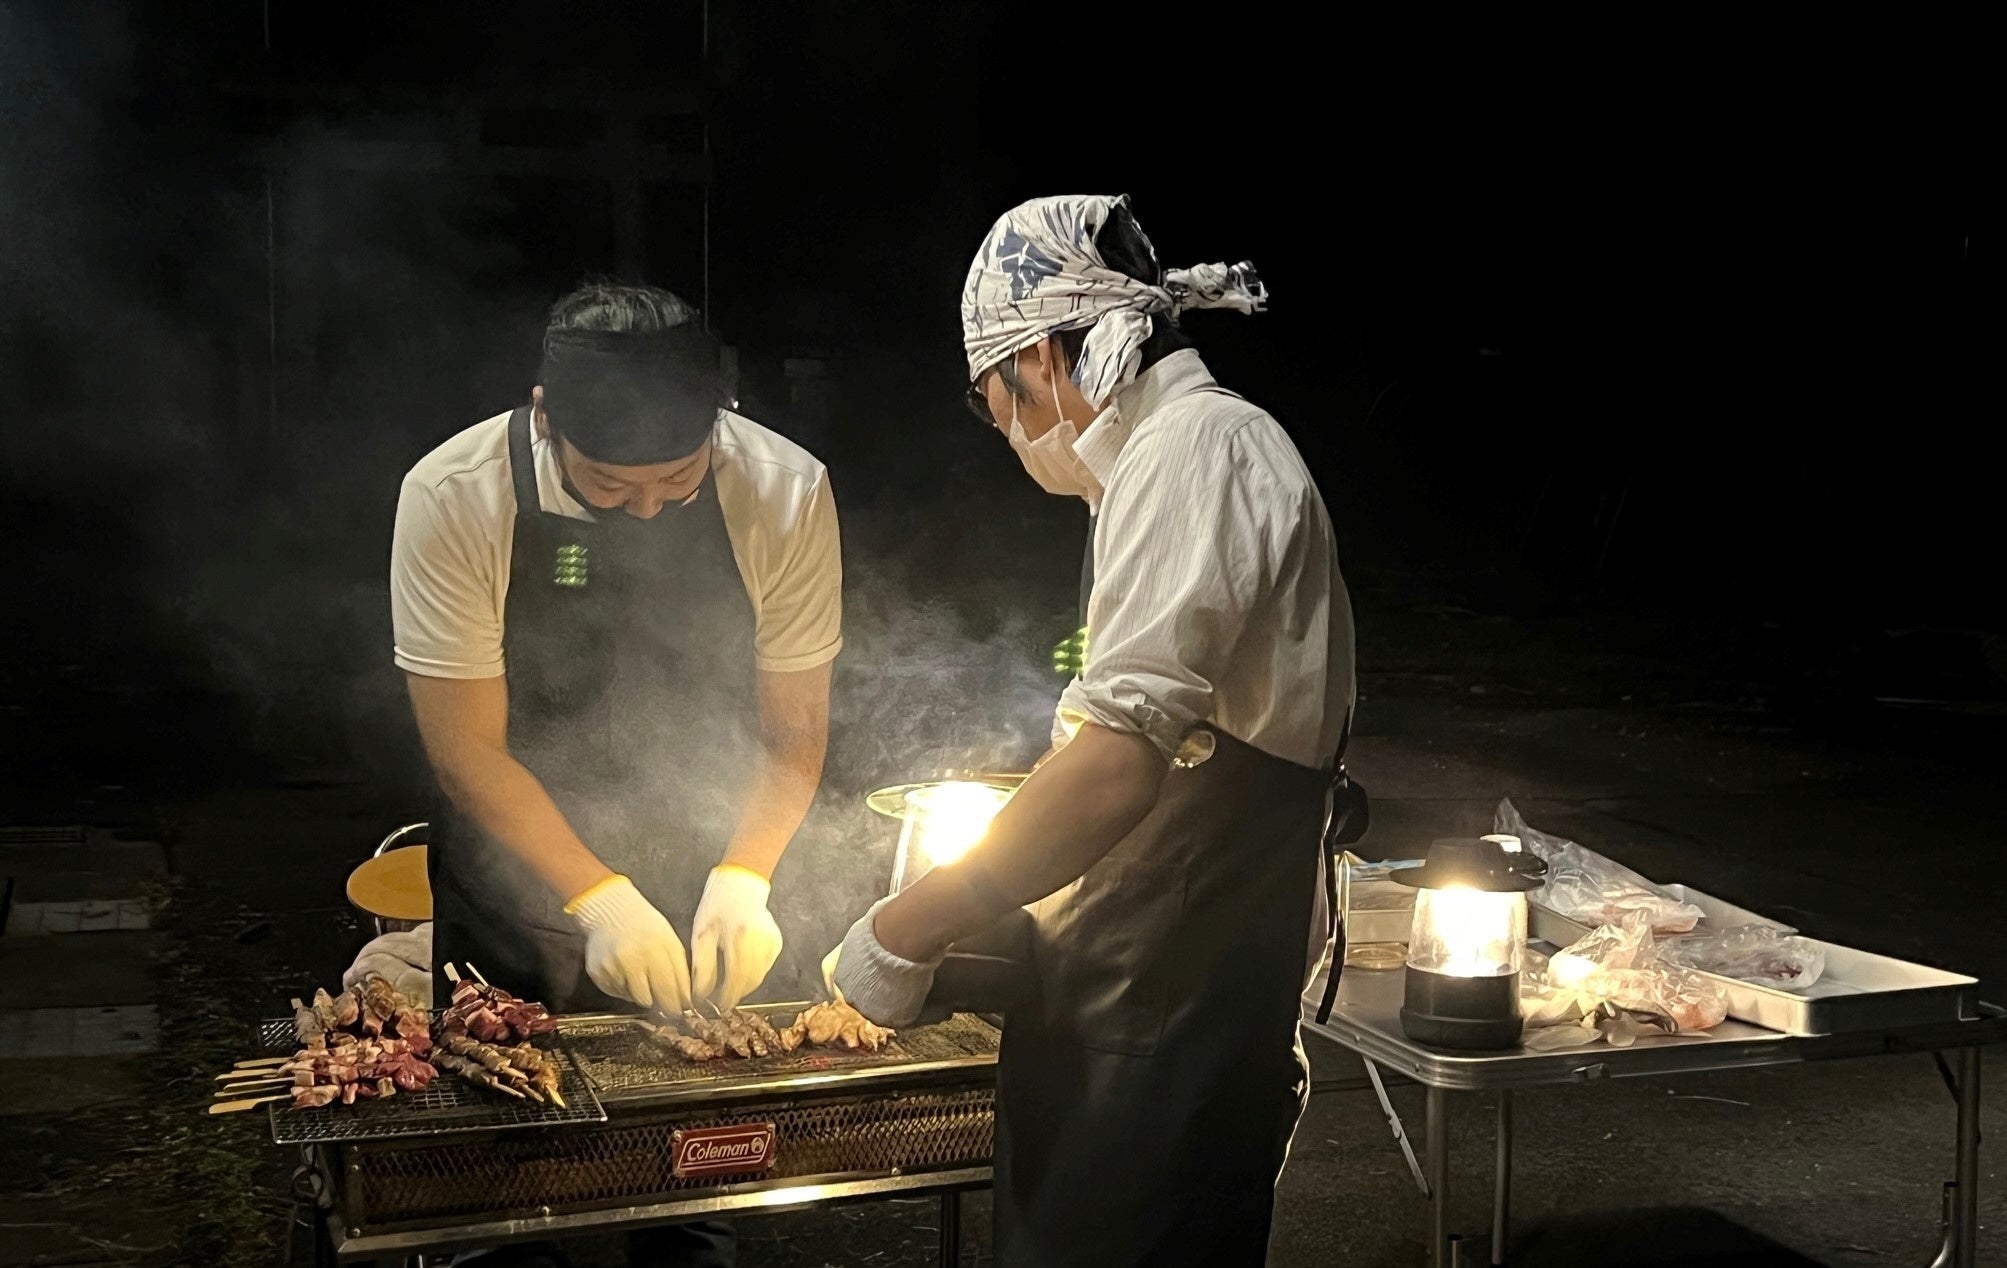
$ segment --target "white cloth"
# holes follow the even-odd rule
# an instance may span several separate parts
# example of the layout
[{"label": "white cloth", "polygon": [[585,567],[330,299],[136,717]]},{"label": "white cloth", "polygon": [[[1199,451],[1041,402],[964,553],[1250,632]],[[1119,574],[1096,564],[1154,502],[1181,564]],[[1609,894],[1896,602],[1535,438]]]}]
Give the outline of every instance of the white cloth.
[{"label": "white cloth", "polygon": [[692,988],[697,997],[708,998],[721,1009],[733,1009],[764,981],[783,948],[783,936],[768,907],[770,882],[740,865],[721,865],[711,871],[692,922]]},{"label": "white cloth", "polygon": [[874,924],[877,914],[891,899],[879,899],[851,928],[837,951],[834,967],[825,959],[830,989],[839,1001],[848,1003],[876,1025],[896,1028],[912,1024],[920,1015],[933,984],[935,974],[944,957],[925,962],[910,961],[885,949],[876,938]]},{"label": "white cloth", "polygon": [[1142,280],[1107,266],[1095,241],[1104,227],[1118,216],[1133,221],[1126,196],[1072,195],[1033,199],[1005,213],[993,226],[970,267],[960,308],[971,382],[1012,354],[1055,333],[1092,326],[1071,376],[1086,400],[1097,408],[1137,373],[1152,314],[1164,313],[1174,321],[1181,312],[1196,308],[1230,308],[1249,314],[1264,308],[1267,293],[1251,264],[1212,264],[1162,272],[1146,236],[1135,226],[1157,276]]},{"label": "white cloth", "polygon": [[374,972],[385,978],[418,1008],[430,1008],[432,998],[432,923],[425,922],[410,930],[385,933],[365,944],[341,979],[345,990]]},{"label": "white cloth", "polygon": [[1293,443],[1270,414],[1219,390],[1196,350],[1174,352],[1141,374],[1079,438],[1075,451],[1104,487],[1096,535],[1085,666],[1061,695],[1053,740],[1061,744],[1085,721],[1149,737],[1169,758],[1196,761],[1210,753],[1185,744],[1202,721],[1275,757],[1316,769],[1331,763],[1355,695],[1351,605],[1339,570],[1331,522],[1321,496]]},{"label": "white cloth", "polygon": [[[476,679],[504,675],[503,634],[515,513],[504,413],[459,433],[423,458],[402,482],[392,548],[391,587],[395,663],[404,670],[429,677]],[[779,673],[814,668],[832,660],[841,648],[841,571],[837,514],[823,465],[801,447],[748,419],[723,411],[711,460],[714,482],[735,558],[755,611],[755,655],[758,668]],[[550,442],[533,436],[533,459],[542,509],[582,519],[590,514],[564,490],[558,461]]]}]

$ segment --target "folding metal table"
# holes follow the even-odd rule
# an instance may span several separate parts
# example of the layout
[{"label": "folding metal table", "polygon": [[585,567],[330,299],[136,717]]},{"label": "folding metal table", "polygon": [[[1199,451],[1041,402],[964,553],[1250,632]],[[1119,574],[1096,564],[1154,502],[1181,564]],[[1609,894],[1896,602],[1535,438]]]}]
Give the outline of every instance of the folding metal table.
[{"label": "folding metal table", "polygon": [[[1954,1179],[1947,1184],[1942,1247],[1929,1268],[1974,1268],[1977,1262],[1980,1048],[2007,1039],[2007,1011],[1981,1003],[1977,1018],[1810,1037],[1789,1035],[1731,1020],[1703,1035],[1649,1037],[1621,1049],[1602,1044],[1548,1053],[1516,1049],[1497,1053],[1460,1055],[1421,1046],[1403,1036],[1398,1016],[1403,994],[1403,972],[1347,967],[1329,1021],[1318,1025],[1306,1017],[1305,1026],[1362,1057],[1399,1141],[1428,1196],[1430,1268],[1455,1268],[1460,1246],[1449,1225],[1448,1130],[1453,1095],[1488,1091],[1497,1094],[1496,1172],[1488,1263],[1506,1264],[1512,1161],[1512,1091],[1524,1087],[1589,1083],[1611,1078],[1672,1075],[1906,1053],[1955,1054],[1955,1073],[1946,1074],[1957,1104]],[[1425,1176],[1421,1173],[1379,1076],[1384,1068],[1425,1087]]]}]

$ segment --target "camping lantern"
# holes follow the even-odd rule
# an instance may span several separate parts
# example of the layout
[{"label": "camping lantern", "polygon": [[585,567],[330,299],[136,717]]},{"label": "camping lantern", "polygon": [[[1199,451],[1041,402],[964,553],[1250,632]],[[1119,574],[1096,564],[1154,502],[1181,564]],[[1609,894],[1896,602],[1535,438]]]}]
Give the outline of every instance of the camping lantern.
[{"label": "camping lantern", "polygon": [[986,776],[937,780],[882,789],[870,795],[866,802],[875,810],[901,820],[890,893],[898,893],[934,867],[954,862],[981,840],[997,812],[1023,777],[1019,776]]},{"label": "camping lantern", "polygon": [[1390,878],[1418,889],[1406,963],[1405,995],[1400,1017],[1405,1035],[1419,1043],[1450,1049],[1487,1050],[1515,1047],[1521,1035],[1519,986],[1527,926],[1526,892],[1542,883],[1514,866],[1520,859],[1494,840],[1444,839],[1432,843],[1423,867],[1396,870]]}]

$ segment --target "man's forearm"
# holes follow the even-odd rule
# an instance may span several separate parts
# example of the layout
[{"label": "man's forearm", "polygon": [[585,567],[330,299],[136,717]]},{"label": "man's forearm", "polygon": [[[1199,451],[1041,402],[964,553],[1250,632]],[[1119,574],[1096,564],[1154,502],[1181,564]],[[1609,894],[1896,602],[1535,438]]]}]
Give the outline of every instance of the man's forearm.
[{"label": "man's forearm", "polygon": [[959,865],[935,869],[880,910],[873,925],[880,944],[893,953],[916,961],[932,958],[956,940],[983,929],[1009,909],[1042,898],[1083,875],[1139,823],[1156,802],[1168,765],[1153,744],[1141,736],[1088,725],[1064,748],[1041,766],[997,815],[984,841]]},{"label": "man's forearm", "polygon": [[720,862],[745,868],[769,879],[807,812],[819,785],[826,747],[824,740],[806,736],[780,746],[764,745],[746,792],[735,831]]},{"label": "man's forearm", "polygon": [[434,762],[445,790],[457,808],[471,817],[480,828],[528,864],[561,901],[570,900],[610,876],[612,871],[581,841],[535,775],[504,750],[471,749]]}]

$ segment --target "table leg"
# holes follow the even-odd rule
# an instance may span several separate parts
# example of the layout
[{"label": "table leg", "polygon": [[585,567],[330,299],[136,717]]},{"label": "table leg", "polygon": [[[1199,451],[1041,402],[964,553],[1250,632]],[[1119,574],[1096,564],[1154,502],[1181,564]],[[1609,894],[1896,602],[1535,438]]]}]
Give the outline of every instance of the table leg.
[{"label": "table leg", "polygon": [[1961,1049],[1959,1056],[1959,1075],[1953,1232],[1956,1268],[1974,1268],[1979,1225],[1977,1213],[1979,1172],[1978,1165],[1981,1053],[1977,1046]]},{"label": "table leg", "polygon": [[1510,1089],[1500,1089],[1498,1096],[1494,1201],[1489,1263],[1495,1267],[1504,1264],[1508,1237],[1512,1156],[1512,1094]]},{"label": "table leg", "polygon": [[1450,1242],[1448,1176],[1448,1112],[1447,1091],[1430,1085],[1426,1092],[1425,1143],[1429,1175],[1430,1231],[1430,1268],[1452,1268],[1453,1249]]},{"label": "table leg", "polygon": [[939,1263],[942,1268],[958,1268],[960,1256],[960,1205],[961,1195],[959,1190],[949,1190],[940,1195],[939,1244]]}]

